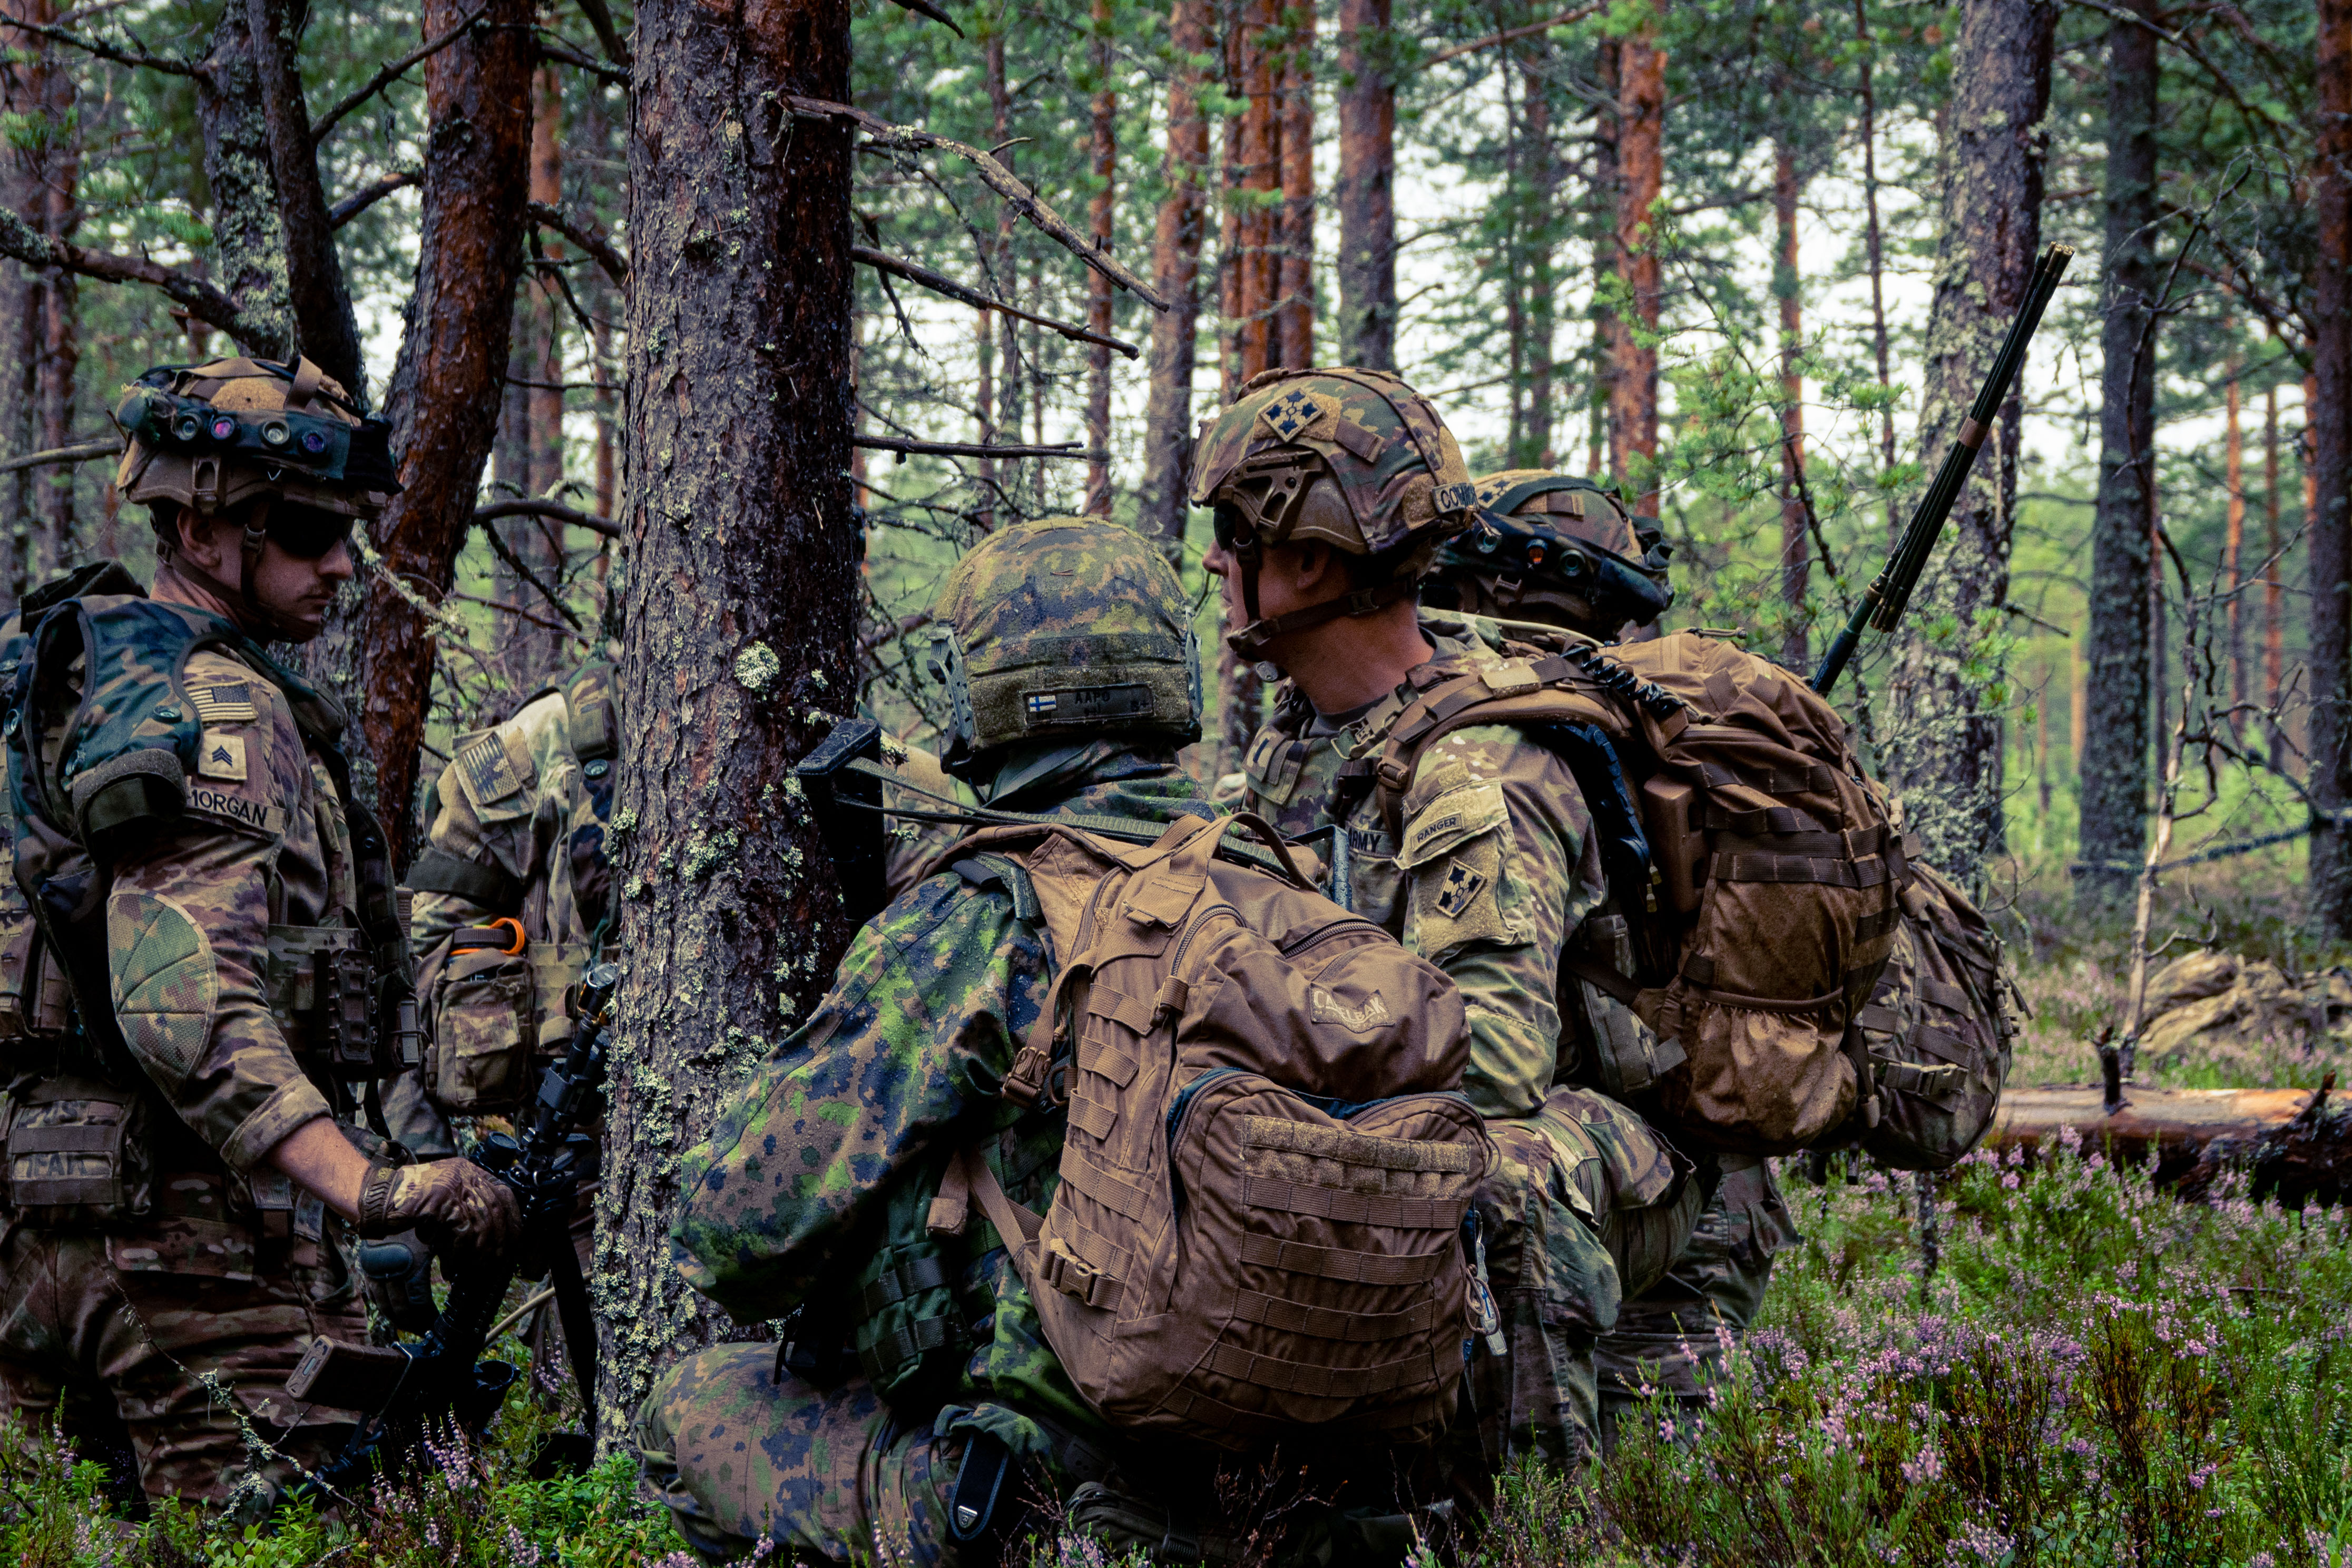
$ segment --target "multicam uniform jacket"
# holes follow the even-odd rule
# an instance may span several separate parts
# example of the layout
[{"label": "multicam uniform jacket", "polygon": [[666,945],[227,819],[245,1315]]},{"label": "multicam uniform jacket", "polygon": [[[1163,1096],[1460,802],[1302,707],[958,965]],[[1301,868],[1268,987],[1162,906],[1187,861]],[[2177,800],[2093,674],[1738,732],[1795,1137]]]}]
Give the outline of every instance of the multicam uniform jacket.
[{"label": "multicam uniform jacket", "polygon": [[[52,963],[41,960],[23,890],[11,883],[0,903],[0,1047],[11,1068],[6,1106],[8,1226],[0,1259],[0,1387],[14,1408],[47,1413],[68,1385],[106,1384],[129,1426],[149,1491],[226,1497],[250,1468],[236,1415],[203,1386],[215,1378],[246,1415],[269,1426],[299,1428],[283,1446],[319,1457],[317,1431],[349,1414],[292,1406],[281,1386],[311,1334],[364,1338],[336,1217],[263,1160],[289,1132],[330,1113],[333,1085],[320,1066],[318,951],[361,944],[352,829],[325,756],[296,723],[294,703],[305,704],[314,729],[339,730],[341,713],[259,656],[226,621],[180,605],[148,605],[136,616],[138,646],[100,689],[86,693],[87,713],[143,714],[142,731],[192,720],[200,729],[182,813],[115,858],[104,907],[106,1003],[120,1028],[120,1052],[68,1021],[69,1000]],[[65,761],[66,783],[110,761],[85,745]],[[175,691],[172,668],[198,637],[221,639],[187,656]],[[13,660],[24,652],[14,619],[0,633]],[[96,615],[126,600],[95,595],[80,603]]]}]

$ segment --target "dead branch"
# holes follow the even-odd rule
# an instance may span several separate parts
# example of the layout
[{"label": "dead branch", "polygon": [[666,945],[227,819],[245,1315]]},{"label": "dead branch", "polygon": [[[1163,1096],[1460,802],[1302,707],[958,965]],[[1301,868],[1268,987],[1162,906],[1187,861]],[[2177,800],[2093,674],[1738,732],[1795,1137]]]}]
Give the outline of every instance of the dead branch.
[{"label": "dead branch", "polygon": [[1036,314],[970,289],[941,273],[868,247],[852,246],[853,258],[880,272],[898,276],[944,296],[981,309],[991,310],[1053,330],[1066,339],[1112,348],[1133,361],[1140,352],[1136,345],[1076,325]]},{"label": "dead branch", "polygon": [[488,0],[474,10],[439,36],[430,38],[416,48],[381,68],[368,81],[330,108],[311,127],[312,145],[321,145],[334,125],[423,60],[457,41],[488,11]]},{"label": "dead branch", "polygon": [[128,66],[185,77],[198,75],[196,63],[176,57],[158,55],[141,47],[130,47],[110,44],[104,40],[76,33],[67,28],[11,16],[0,26],[34,34],[76,47],[95,57]]},{"label": "dead branch", "polygon": [[816,120],[843,119],[863,129],[877,144],[916,151],[938,148],[968,161],[983,181],[1028,221],[1114,283],[1165,313],[1171,306],[1147,283],[1078,232],[999,162],[978,148],[919,129],[897,125],[852,106],[786,94],[782,100],[795,115]]},{"label": "dead branch", "polygon": [[624,68],[631,67],[633,59],[614,24],[606,0],[579,0],[580,8],[597,36],[600,45],[614,62]]},{"label": "dead branch", "polygon": [[929,0],[895,0],[896,4],[928,18],[939,21],[946,26],[961,38],[965,37],[962,30],[945,11],[931,4]]},{"label": "dead branch", "polygon": [[123,449],[123,443],[120,437],[110,437],[72,446],[33,452],[0,461],[0,474],[37,467],[78,463],[103,457],[120,456]]},{"label": "dead branch", "polygon": [[854,439],[853,447],[898,454],[966,457],[1058,458],[1092,461],[1102,460],[1105,455],[1079,449],[1076,442],[1045,446],[1028,445],[994,445],[900,440],[877,437],[863,437]]},{"label": "dead branch", "polygon": [[577,616],[554,590],[539,577],[516,553],[496,528],[485,526],[483,532],[494,553],[520,577],[538,593],[546,603],[558,613],[575,633],[583,629]]},{"label": "dead branch", "polygon": [[329,209],[330,226],[340,227],[379,201],[398,190],[414,187],[421,184],[421,172],[414,170],[404,170],[384,175],[352,193]]},{"label": "dead branch", "polygon": [[1545,32],[1554,27],[1570,25],[1595,15],[1601,8],[1597,5],[1587,5],[1540,21],[1501,31],[1483,37],[1450,47],[1426,58],[1421,62],[1423,67],[1433,66],[1465,55]]},{"label": "dead branch", "polygon": [[2157,1161],[2157,1180],[2191,1197],[2204,1196],[2222,1172],[2233,1167],[2250,1170],[2257,1193],[2275,1192],[2292,1206],[2307,1194],[2333,1202],[2352,1187],[2352,1110],[2326,1104],[2335,1081],[2331,1072],[2319,1089],[2164,1089],[2125,1085],[2120,1109],[2107,1112],[2100,1088],[2052,1086],[2008,1089],[1986,1146],[1991,1149],[2047,1150],[2071,1128],[2086,1152],[2101,1152],[2118,1163]]},{"label": "dead branch", "polygon": [[631,73],[628,68],[597,60],[542,36],[537,39],[537,52],[542,60],[568,65],[625,87],[631,84]]},{"label": "dead branch", "polygon": [[516,499],[493,502],[477,509],[472,519],[478,525],[510,516],[542,516],[583,528],[608,538],[623,538],[621,526],[614,520],[582,510],[551,500],[536,499]]},{"label": "dead branch", "polygon": [[247,345],[271,341],[268,331],[251,326],[227,295],[208,281],[142,258],[90,249],[34,231],[12,210],[0,206],[0,253],[31,266],[58,268],[108,282],[138,282],[155,287],[194,316]]},{"label": "dead branch", "polygon": [[596,261],[616,287],[626,287],[629,263],[601,226],[590,217],[572,216],[561,207],[546,203],[531,202],[528,209],[532,218],[574,243]]}]

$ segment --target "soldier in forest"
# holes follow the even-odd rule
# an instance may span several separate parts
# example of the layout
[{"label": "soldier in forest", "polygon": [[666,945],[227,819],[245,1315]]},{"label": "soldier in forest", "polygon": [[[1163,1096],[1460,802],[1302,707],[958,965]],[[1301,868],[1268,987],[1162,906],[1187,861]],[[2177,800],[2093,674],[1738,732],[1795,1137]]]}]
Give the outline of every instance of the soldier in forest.
[{"label": "soldier in forest", "polygon": [[[1028,1290],[1001,1247],[931,1237],[926,1224],[949,1157],[976,1137],[987,1138],[987,1163],[1013,1201],[1040,1205],[1061,1155],[1061,1122],[997,1095],[1047,995],[1050,954],[1025,881],[980,856],[919,881],[858,933],[826,998],[728,1104],[685,1170],[676,1251],[693,1285],[745,1322],[794,1313],[785,1343],[724,1345],[684,1361],[658,1379],[637,1420],[646,1494],[671,1508],[685,1536],[706,1552],[741,1552],[761,1538],[835,1560],[873,1552],[889,1561],[958,1562],[947,1509],[967,1452],[983,1436],[1030,1466],[1062,1494],[1112,1472],[1112,1440],[1046,1348]],[[1161,825],[1209,812],[1175,757],[1200,731],[1199,666],[1181,584],[1147,541],[1101,520],[1066,518],[1004,528],[969,553],[947,580],[938,609],[937,663],[955,701],[945,765],[992,807]],[[1017,700],[1019,671],[1054,664],[1057,686],[1117,696],[1119,717],[1108,721],[1074,700],[1067,720]],[[808,1173],[778,1188],[772,1170]]]},{"label": "soldier in forest", "polygon": [[1599,1416],[1592,1348],[1616,1324],[1620,1297],[1644,1291],[1680,1245],[1699,1201],[1685,1162],[1626,1107],[1582,1086],[1573,1069],[1583,992],[1559,984],[1564,951],[1607,941],[1604,880],[1580,787],[1566,763],[1543,743],[1503,724],[1463,729],[1419,757],[1393,819],[1383,810],[1368,762],[1418,690],[1502,659],[1473,634],[1422,621],[1414,595],[1438,549],[1470,525],[1478,501],[1452,438],[1433,407],[1394,375],[1358,370],[1267,372],[1202,430],[1192,476],[1192,502],[1213,509],[1215,544],[1205,563],[1223,581],[1232,647],[1286,679],[1245,759],[1248,805],[1293,838],[1325,833],[1336,895],[1446,971],[1464,993],[1473,1037],[1462,1088],[1486,1120],[1503,1160],[1480,1203],[1507,1353],[1475,1359],[1460,1447],[1465,1469],[1488,1475],[1518,1451],[1571,1464],[1593,1450]]},{"label": "soldier in forest", "polygon": [[0,1398],[17,1415],[126,1436],[146,1492],[224,1501],[252,1518],[341,1444],[356,1413],[296,1405],[282,1387],[312,1337],[365,1339],[348,1239],[421,1228],[440,1246],[495,1254],[514,1244],[520,1217],[505,1187],[459,1159],[409,1163],[397,1145],[356,1125],[358,1091],[384,1073],[410,978],[383,835],[350,787],[341,710],[265,651],[265,643],[310,640],[352,568],[346,535],[397,489],[384,425],[360,417],[341,387],[306,359],[283,366],[242,358],[148,372],[116,415],[130,438],[117,479],[123,500],[150,507],[159,563],[152,598],[111,562],[28,595],[0,658],[15,681],[7,737],[15,896],[0,910],[0,1025],[11,1062],[5,1115],[8,1223],[0,1248]]},{"label": "soldier in forest", "polygon": [[[1422,595],[1423,605],[1486,619],[1481,629],[1499,647],[1505,627],[1525,637],[1529,626],[1561,628],[1613,643],[1629,625],[1648,626],[1671,605],[1666,548],[1652,520],[1632,518],[1609,492],[1591,481],[1546,469],[1513,469],[1485,475],[1475,481],[1481,526],[1441,544]],[[1759,1308],[1776,1254],[1798,1239],[1769,1161],[1755,1155],[1719,1153],[1719,1181],[1683,1249],[1654,1286],[1626,1300],[1595,1351],[1604,1440],[1613,1442],[1619,1423],[1635,1401],[1656,1394],[1696,1404]],[[1601,1019],[1611,1033],[1645,1029],[1631,1010],[1586,981],[1575,980],[1571,1021]],[[1562,1067],[1573,1069],[1575,1053],[1562,1051]]]}]

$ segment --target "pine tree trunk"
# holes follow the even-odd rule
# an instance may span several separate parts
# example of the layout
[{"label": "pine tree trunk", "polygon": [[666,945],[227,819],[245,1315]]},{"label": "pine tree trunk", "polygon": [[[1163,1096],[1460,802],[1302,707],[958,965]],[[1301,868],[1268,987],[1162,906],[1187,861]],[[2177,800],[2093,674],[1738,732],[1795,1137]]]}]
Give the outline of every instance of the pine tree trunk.
[{"label": "pine tree trunk", "polygon": [[[529,351],[520,356],[523,420],[524,489],[530,497],[553,497],[563,481],[563,305],[551,271],[527,271],[518,305],[519,342]],[[562,632],[547,623],[561,619],[537,586],[518,582],[517,604],[531,616],[509,620],[509,671],[521,698],[562,676],[572,650]],[[560,207],[563,205],[562,79],[554,67],[543,67],[534,75],[529,199]],[[524,516],[507,523],[506,540],[539,584],[561,595],[566,563],[562,523],[551,519]],[[538,235],[539,251],[552,264],[564,259],[563,245],[556,236]]]},{"label": "pine tree trunk", "polygon": [[[356,616],[339,616],[312,650],[309,668],[341,697],[356,720],[354,773],[385,824],[396,866],[406,863],[435,655],[432,626],[406,595],[435,604],[450,589],[457,555],[466,541],[502,400],[517,282],[522,261],[530,121],[531,6],[523,0],[491,0],[484,26],[422,63],[428,114],[415,287],[406,308],[400,353],[383,404],[405,489],[364,534],[381,565],[366,574],[364,602]],[[426,0],[422,23],[428,36],[446,30],[470,14],[467,0]]]},{"label": "pine tree trunk", "polygon": [[1554,375],[1554,338],[1556,331],[1554,247],[1556,242],[1559,159],[1553,142],[1550,92],[1552,70],[1548,44],[1539,38],[1530,41],[1520,65],[1523,96],[1523,149],[1518,163],[1528,191],[1526,296],[1526,415],[1521,447],[1514,460],[1548,468],[1555,462]]},{"label": "pine tree trunk", "polygon": [[[2108,107],[2100,482],[2092,542],[2090,710],[2081,772],[2080,864],[2074,878],[2077,895],[2092,906],[2118,909],[2134,895],[2137,873],[2122,869],[2144,856],[2150,747],[2149,580],[2153,512],[2155,297],[2162,278],[2152,250],[2158,201],[2155,119],[2158,81],[2158,40],[2147,27],[2117,20],[2108,34]],[[2139,16],[2153,16],[2154,0],[2125,0]]]},{"label": "pine tree trunk", "polygon": [[1630,315],[1619,315],[1611,322],[1611,474],[1623,490],[1629,484],[1638,512],[1656,514],[1657,355],[1654,337],[1660,315],[1661,261],[1652,216],[1662,189],[1665,54],[1656,46],[1654,20],[1620,44],[1616,158],[1618,179],[1614,249]]},{"label": "pine tree trunk", "polygon": [[594,1275],[604,1333],[598,1436],[607,1451],[628,1442],[635,1408],[658,1367],[729,1332],[726,1320],[687,1289],[668,1261],[678,1157],[707,1132],[718,1099],[805,1016],[852,932],[820,836],[786,785],[791,768],[856,700],[857,532],[850,501],[851,134],[837,121],[785,119],[784,94],[843,102],[850,94],[849,7],[845,0],[796,0],[751,13],[719,11],[691,0],[643,0],[637,10],[629,226],[634,253],[627,316],[628,426],[623,522],[631,548],[621,702],[633,718],[614,817],[625,963]]},{"label": "pine tree trunk", "polygon": [[[2244,539],[2245,500],[2239,355],[2233,345],[2227,357],[2225,395],[2225,540],[2223,574],[2227,591],[2226,629],[2229,691],[2233,704],[2244,701],[2247,689],[2242,637],[2242,560]],[[2224,331],[2233,336],[2233,324],[2225,320]]]},{"label": "pine tree trunk", "polygon": [[292,0],[246,0],[248,29],[285,232],[288,286],[303,352],[365,405],[370,393],[358,327],[331,225],[299,68],[299,42],[293,23],[302,8]]},{"label": "pine tree trunk", "polygon": [[1394,184],[1395,89],[1386,66],[1394,45],[1390,33],[1391,0],[1339,0],[1337,104],[1339,166],[1337,178],[1339,231],[1337,279],[1340,311],[1339,358],[1346,365],[1394,370],[1397,320]]},{"label": "pine tree trunk", "polygon": [[2311,713],[2309,790],[2314,809],[2309,878],[2309,918],[2315,933],[2335,942],[2352,935],[2352,824],[2342,816],[2352,795],[2352,605],[2346,601],[2352,576],[2352,0],[2319,0],[2317,25],[2317,147],[2312,188],[2319,240],[2315,289],[2308,423],[2314,435],[2309,536]]},{"label": "pine tree trunk", "polygon": [[[1948,447],[2021,300],[2038,246],[2055,6],[2034,0],[1969,0],[1964,6],[1954,89],[1953,135],[1946,149],[1937,262],[1926,349],[1920,447],[1937,460]],[[1990,690],[2001,678],[1980,665],[1987,645],[2001,635],[2022,403],[2012,394],[1952,515],[1909,610],[1896,650],[1889,742],[1889,782],[1904,795],[1932,864],[1980,887],[1985,861],[2003,847],[2001,794],[2002,726]],[[1948,637],[1933,634],[1938,625],[1958,628]]]},{"label": "pine tree trunk", "polygon": [[[38,368],[46,281],[40,272],[13,259],[0,260],[0,447],[12,455],[37,449]],[[36,584],[37,470],[21,469],[0,477],[0,586],[12,605]],[[28,123],[39,124],[55,44],[37,35],[0,29],[0,110]],[[13,141],[0,148],[0,202],[37,233],[44,224],[46,208],[39,150]],[[46,0],[0,0],[0,16],[38,21],[49,15]]]},{"label": "pine tree trunk", "polygon": [[[2264,709],[2275,710],[2279,703],[2284,673],[2284,576],[2280,559],[2283,550],[2280,496],[2280,452],[2277,387],[2274,384],[2265,391],[2264,442],[2265,546],[2263,578],[2263,631],[2264,669],[2262,697]],[[2276,736],[2270,737],[2273,755],[2277,755]]]},{"label": "pine tree trunk", "polygon": [[[79,282],[74,275],[58,268],[44,279],[37,394],[36,444],[44,450],[65,447],[74,442],[80,342]],[[47,72],[41,110],[47,142],[43,177],[43,232],[58,239],[73,239],[80,221],[79,189],[81,157],[75,71],[61,61]],[[78,563],[76,493],[77,464],[37,469],[43,575],[57,574]]]},{"label": "pine tree trunk", "polygon": [[1209,127],[1198,100],[1202,76],[1193,61],[1208,51],[1206,0],[1172,0],[1169,41],[1177,62],[1169,85],[1166,165],[1168,192],[1158,211],[1154,240],[1154,275],[1157,289],[1172,306],[1153,319],[1150,341],[1143,478],[1139,495],[1144,531],[1158,536],[1172,562],[1180,562],[1189,513],[1186,497],[1197,345],[1200,263],[1204,216],[1203,184],[1208,171]]},{"label": "pine tree trunk", "polygon": [[[1107,251],[1112,237],[1117,168],[1116,93],[1112,86],[1111,16],[1110,0],[1092,0],[1093,64],[1099,81],[1090,103],[1093,188],[1088,209],[1090,236],[1097,247]],[[1111,510],[1110,430],[1110,349],[1101,345],[1090,345],[1087,416],[1088,447],[1101,456],[1089,463],[1084,513],[1108,517]],[[1108,335],[1112,323],[1112,286],[1107,276],[1088,270],[1089,325],[1096,333]]]},{"label": "pine tree trunk", "polygon": [[294,319],[287,284],[284,233],[271,166],[268,135],[243,5],[226,5],[194,81],[198,119],[204,138],[204,170],[212,202],[208,218],[213,239],[214,278],[255,330],[254,351],[281,360],[294,348]]},{"label": "pine tree trunk", "polygon": [[[1879,184],[1875,158],[1876,104],[1872,55],[1874,46],[1869,30],[1865,0],[1853,0],[1857,38],[1861,119],[1859,128],[1863,152],[1866,256],[1871,287],[1874,360],[1880,389],[1891,392],[1890,343],[1884,294],[1884,240],[1878,204]],[[1891,397],[1880,411],[1881,471],[1891,471],[1897,463],[1896,441]],[[1900,521],[1893,494],[1885,498],[1885,511],[1890,550],[1899,539]]]},{"label": "pine tree trunk", "polygon": [[1234,321],[1239,379],[1244,383],[1270,365],[1276,342],[1271,314],[1278,295],[1279,268],[1275,247],[1276,226],[1276,200],[1280,188],[1280,124],[1267,36],[1278,16],[1278,0],[1244,0],[1244,24],[1237,39],[1243,92],[1248,102],[1241,120],[1240,163],[1244,200],[1237,259],[1241,279],[1241,300]]},{"label": "pine tree trunk", "polygon": [[1792,151],[1784,139],[1776,144],[1774,202],[1780,256],[1773,286],[1779,300],[1781,343],[1781,445],[1780,584],[1785,617],[1780,658],[1786,668],[1801,671],[1811,668],[1806,611],[1811,549],[1801,489],[1803,479],[1802,377],[1800,365],[1802,339],[1801,298],[1797,221],[1800,186]]},{"label": "pine tree trunk", "polygon": [[1311,5],[1300,5],[1287,13],[1296,20],[1284,55],[1278,100],[1281,129],[1280,181],[1282,202],[1279,211],[1275,328],[1270,350],[1271,363],[1296,369],[1314,365],[1315,299],[1313,276],[1315,196],[1313,153],[1313,57],[1316,15]]}]

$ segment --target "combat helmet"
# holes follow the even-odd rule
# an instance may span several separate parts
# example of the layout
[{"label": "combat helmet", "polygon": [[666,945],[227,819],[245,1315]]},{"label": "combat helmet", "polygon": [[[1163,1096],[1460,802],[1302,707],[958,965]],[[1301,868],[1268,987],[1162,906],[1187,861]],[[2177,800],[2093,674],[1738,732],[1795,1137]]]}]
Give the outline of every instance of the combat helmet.
[{"label": "combat helmet", "polygon": [[[1363,616],[1411,595],[1438,541],[1468,526],[1475,494],[1454,438],[1429,402],[1392,374],[1354,368],[1267,371],[1246,383],[1235,401],[1201,426],[1189,488],[1192,505],[1213,507],[1218,542],[1236,557],[1247,625],[1226,638],[1244,658],[1262,658],[1271,638],[1346,616]],[[1274,618],[1260,616],[1257,570],[1266,547],[1319,542],[1352,556],[1394,556],[1394,570],[1385,582],[1363,585],[1338,599]]]},{"label": "combat helmet", "polygon": [[1476,479],[1477,520],[1469,530],[1441,543],[1423,587],[1424,604],[1496,618],[1540,622],[1610,639],[1627,623],[1646,626],[1674,603],[1666,571],[1671,550],[1654,519],[1632,517],[1612,495],[1589,479],[1547,469],[1505,469]]},{"label": "combat helmet", "polygon": [[341,386],[312,362],[299,355],[285,364],[241,356],[196,364],[154,366],[127,387],[112,416],[128,440],[115,479],[121,499],[152,507],[156,532],[169,547],[178,505],[213,518],[263,499],[278,504],[248,515],[242,549],[242,583],[222,585],[240,594],[249,610],[265,616],[253,593],[253,578],[265,539],[273,538],[297,555],[321,555],[348,531],[350,520],[376,518],[391,495],[399,493],[386,422],[365,416]]},{"label": "combat helmet", "polygon": [[960,777],[971,777],[979,758],[1010,743],[1137,732],[1164,735],[1181,744],[1199,739],[1202,704],[1198,646],[1191,627],[1191,604],[1164,557],[1135,532],[1100,518],[1070,517],[1042,520],[1003,529],[972,549],[950,573],[934,607],[929,669],[949,688],[953,713],[943,743],[942,765]]}]

